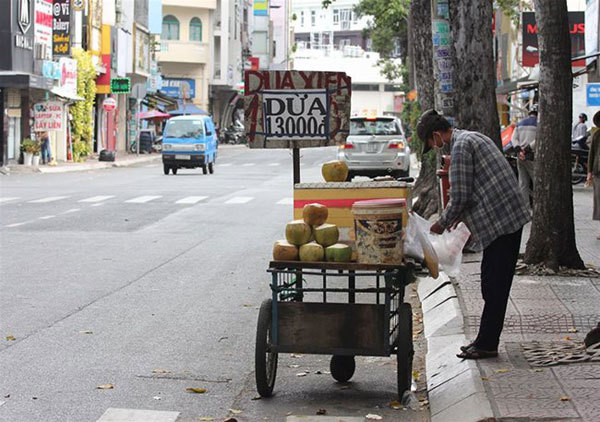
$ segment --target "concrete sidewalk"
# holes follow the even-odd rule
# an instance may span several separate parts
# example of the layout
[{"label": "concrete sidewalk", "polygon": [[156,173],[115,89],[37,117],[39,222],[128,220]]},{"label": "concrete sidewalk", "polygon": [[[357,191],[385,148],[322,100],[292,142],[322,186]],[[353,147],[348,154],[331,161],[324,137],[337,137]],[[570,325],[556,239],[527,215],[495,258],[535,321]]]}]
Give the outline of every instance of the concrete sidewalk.
[{"label": "concrete sidewalk", "polygon": [[[475,361],[462,361],[455,357],[461,345],[466,344],[476,336],[483,304],[480,289],[480,268],[481,254],[464,255],[460,278],[449,281],[424,280],[419,287],[424,312],[425,332],[428,342],[427,372],[432,421],[525,420],[555,420],[600,421],[600,351],[592,362],[589,356],[583,362],[546,366],[541,361],[581,353],[582,338],[600,321],[600,278],[515,275],[498,358]],[[578,248],[585,262],[600,269],[600,241],[596,240],[600,224],[591,220],[591,191],[577,188],[574,193],[575,220]],[[523,249],[529,236],[527,230],[524,234]]]}]

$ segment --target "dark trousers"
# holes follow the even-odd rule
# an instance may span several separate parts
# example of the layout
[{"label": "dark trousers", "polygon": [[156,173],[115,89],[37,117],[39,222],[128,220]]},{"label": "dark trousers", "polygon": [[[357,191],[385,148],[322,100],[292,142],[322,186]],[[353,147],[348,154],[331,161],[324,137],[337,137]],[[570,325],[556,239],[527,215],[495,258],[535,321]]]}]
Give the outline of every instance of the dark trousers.
[{"label": "dark trousers", "polygon": [[501,236],[484,249],[481,265],[481,286],[484,303],[479,332],[474,344],[479,349],[490,351],[497,350],[502,330],[511,287],[519,252],[522,233],[522,228],[511,234]]}]

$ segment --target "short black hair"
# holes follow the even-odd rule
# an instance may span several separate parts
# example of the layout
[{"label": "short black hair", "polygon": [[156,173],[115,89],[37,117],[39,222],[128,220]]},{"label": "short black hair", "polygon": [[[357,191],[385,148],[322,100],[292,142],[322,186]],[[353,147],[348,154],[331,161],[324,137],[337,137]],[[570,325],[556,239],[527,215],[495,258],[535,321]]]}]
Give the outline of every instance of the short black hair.
[{"label": "short black hair", "polygon": [[530,116],[534,116],[537,117],[538,115],[538,111],[536,110],[530,110],[528,115]]},{"label": "short black hair", "polygon": [[424,112],[421,116],[416,127],[418,137],[423,143],[423,150],[422,154],[426,154],[431,149],[429,146],[428,141],[432,136],[433,132],[438,131],[445,132],[452,127],[449,121],[445,117],[441,115],[434,109],[431,109]]}]

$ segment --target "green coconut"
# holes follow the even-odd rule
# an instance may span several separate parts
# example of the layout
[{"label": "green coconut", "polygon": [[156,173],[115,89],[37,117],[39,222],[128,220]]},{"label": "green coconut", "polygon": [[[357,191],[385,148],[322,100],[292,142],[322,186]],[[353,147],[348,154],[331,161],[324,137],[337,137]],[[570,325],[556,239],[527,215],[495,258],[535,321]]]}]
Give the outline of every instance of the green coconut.
[{"label": "green coconut", "polygon": [[302,220],[295,220],[290,222],[286,226],[286,231],[285,233],[287,242],[293,245],[300,246],[310,241],[312,235],[312,231],[311,226],[307,224]]},{"label": "green coconut", "polygon": [[350,262],[352,258],[352,248],[348,245],[340,243],[335,244],[330,246],[325,249],[325,253],[326,261],[331,262]]},{"label": "green coconut", "polygon": [[300,261],[312,262],[317,261],[323,261],[324,257],[324,248],[319,244],[314,242],[310,242],[299,247],[299,253]]},{"label": "green coconut", "polygon": [[339,238],[339,231],[336,225],[326,223],[319,226],[314,227],[314,234],[316,242],[325,247],[330,246],[338,242]]}]

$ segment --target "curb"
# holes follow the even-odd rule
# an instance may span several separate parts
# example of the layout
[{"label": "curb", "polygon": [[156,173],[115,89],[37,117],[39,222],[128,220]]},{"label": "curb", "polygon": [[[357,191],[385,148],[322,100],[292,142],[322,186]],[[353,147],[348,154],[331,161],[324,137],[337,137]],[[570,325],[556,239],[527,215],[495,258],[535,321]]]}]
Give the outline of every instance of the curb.
[{"label": "curb", "polygon": [[465,333],[463,316],[457,294],[448,276],[442,272],[438,279],[427,278],[419,279],[418,294],[422,303],[424,332],[427,343],[426,368],[427,384],[432,422],[445,422],[452,421],[471,422],[494,420],[494,415],[481,378],[481,372],[475,360],[460,360],[454,356],[459,352],[459,346],[469,343]]},{"label": "curb", "polygon": [[13,174],[43,173],[48,174],[67,173],[96,170],[102,169],[126,167],[138,164],[149,163],[161,160],[161,155],[154,155],[156,156],[138,157],[127,158],[111,162],[92,161],[81,163],[68,163],[56,166],[31,167],[23,166],[8,166],[2,168],[2,174],[8,175]]}]

